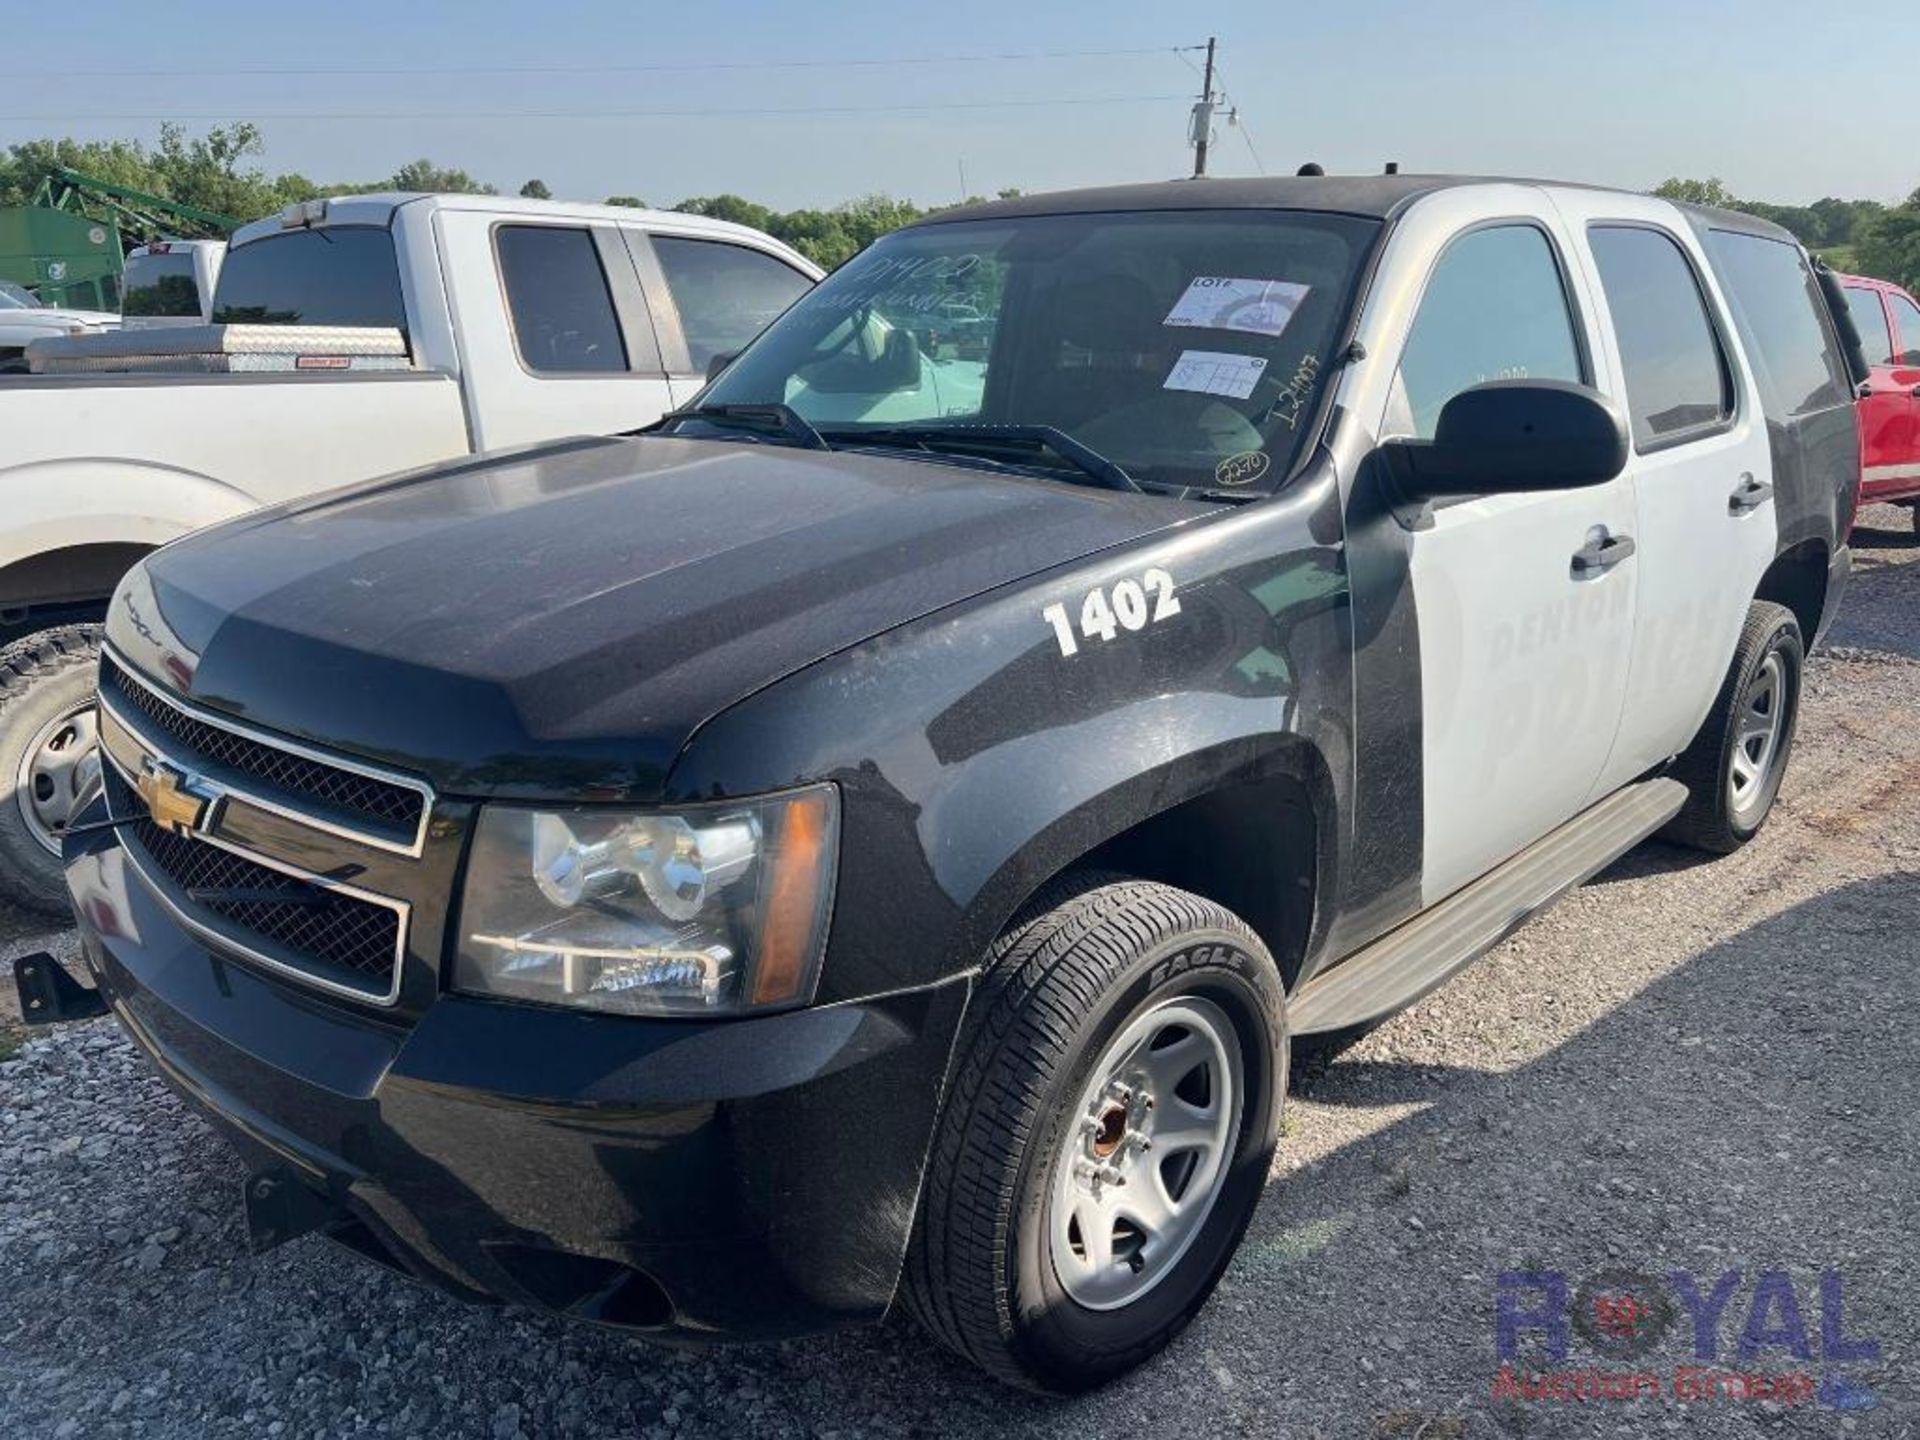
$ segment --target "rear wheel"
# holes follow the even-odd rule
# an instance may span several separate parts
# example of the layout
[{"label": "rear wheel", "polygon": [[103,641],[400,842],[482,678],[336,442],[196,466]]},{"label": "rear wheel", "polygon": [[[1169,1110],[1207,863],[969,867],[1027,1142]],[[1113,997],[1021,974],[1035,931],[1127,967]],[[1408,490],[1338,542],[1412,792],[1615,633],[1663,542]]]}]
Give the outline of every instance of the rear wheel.
[{"label": "rear wheel", "polygon": [[904,1289],[908,1306],[931,1334],[999,1378],[1032,1390],[1083,1391],[1134,1367],[1166,1345],[1203,1305],[1235,1250],[1261,1194],[1274,1144],[1287,1068],[1283,988],[1272,959],[1249,927],[1225,910],[1188,893],[1145,882],[1093,879],[1049,897],[997,941],[973,1001],[925,1183]]},{"label": "rear wheel", "polygon": [[68,908],[60,864],[60,839],[99,770],[94,704],[100,626],[75,624],[29,635],[0,651],[0,895],[37,910],[60,914]]},{"label": "rear wheel", "polygon": [[1750,608],[1731,667],[1700,734],[1675,764],[1674,775],[1688,785],[1689,800],[1665,831],[1668,838],[1715,853],[1731,853],[1758,833],[1771,811],[1788,762],[1796,726],[1804,657],[1801,633],[1793,613],[1781,605],[1757,600]]}]

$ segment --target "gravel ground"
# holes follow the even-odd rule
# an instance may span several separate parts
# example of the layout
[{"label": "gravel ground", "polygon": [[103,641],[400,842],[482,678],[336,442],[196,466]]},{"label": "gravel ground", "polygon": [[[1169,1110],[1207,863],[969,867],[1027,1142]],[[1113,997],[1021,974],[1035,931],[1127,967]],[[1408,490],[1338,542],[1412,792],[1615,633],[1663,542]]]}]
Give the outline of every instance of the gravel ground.
[{"label": "gravel ground", "polygon": [[[476,1311],[408,1285],[313,1238],[249,1259],[235,1213],[238,1164],[104,1021],[29,1040],[0,1070],[0,1434],[16,1435],[776,1435],[780,1436],[1245,1434],[1266,1436],[1911,1435],[1919,1428],[1920,1109],[1920,554],[1903,511],[1869,511],[1848,606],[1827,652],[1810,666],[1797,756],[1775,819],[1760,842],[1715,863],[1658,844],[1642,847],[1445,988],[1334,1059],[1302,1070],[1272,1185],[1227,1283],[1183,1340],[1139,1374],[1080,1402],[1040,1403],[993,1387],[900,1324],[820,1341],[696,1354],[648,1346],[524,1313]],[[1588,1275],[1617,1268],[1741,1275],[1717,1332],[1728,1365],[1766,1270],[1786,1271],[1812,1342],[1810,1362],[1773,1343],[1741,1369],[1844,1374],[1878,1403],[1854,1410],[1736,1400],[1524,1400],[1497,1395],[1496,1276],[1511,1269]],[[1879,1356],[1823,1367],[1818,1275],[1831,1269],[1844,1285],[1844,1338],[1877,1340]],[[1691,1358],[1685,1314],[1643,1360],[1605,1361],[1577,1340],[1561,1368],[1671,1369]],[[71,937],[0,910],[0,955],[45,945],[70,954]],[[1787,1310],[1763,1307],[1755,1335],[1792,1329]]]}]

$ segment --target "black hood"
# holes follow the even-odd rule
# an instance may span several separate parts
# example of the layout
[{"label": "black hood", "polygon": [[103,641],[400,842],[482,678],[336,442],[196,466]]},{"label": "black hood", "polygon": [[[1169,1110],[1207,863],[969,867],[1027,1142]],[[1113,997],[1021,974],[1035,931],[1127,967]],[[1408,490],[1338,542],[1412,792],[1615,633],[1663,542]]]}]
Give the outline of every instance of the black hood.
[{"label": "black hood", "polygon": [[382,481],[243,519],[176,543],[148,559],[120,590],[109,621],[109,639],[144,675],[209,707],[291,735],[420,771],[447,793],[653,797],[692,731],[718,711],[807,664],[955,602],[1200,514],[1212,507],[905,459],[750,444],[650,437],[554,447]]}]

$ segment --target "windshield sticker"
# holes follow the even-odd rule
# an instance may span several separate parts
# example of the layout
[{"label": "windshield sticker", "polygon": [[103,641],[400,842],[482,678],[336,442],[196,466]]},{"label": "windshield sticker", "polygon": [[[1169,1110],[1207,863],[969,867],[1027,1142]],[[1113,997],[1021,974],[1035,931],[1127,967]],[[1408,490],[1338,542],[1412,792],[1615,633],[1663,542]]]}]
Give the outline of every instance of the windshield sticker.
[{"label": "windshield sticker", "polygon": [[1163,389],[1198,392],[1242,399],[1249,396],[1264,373],[1267,361],[1263,358],[1208,351],[1189,350],[1182,353],[1163,384]]},{"label": "windshield sticker", "polygon": [[1214,472],[1216,484],[1228,487],[1235,487],[1249,484],[1265,475],[1270,465],[1270,458],[1265,451],[1253,450],[1233,455],[1219,462]]},{"label": "windshield sticker", "polygon": [[1220,329],[1278,337],[1284,332],[1311,287],[1300,283],[1272,280],[1204,276],[1194,278],[1163,322],[1164,326]]}]

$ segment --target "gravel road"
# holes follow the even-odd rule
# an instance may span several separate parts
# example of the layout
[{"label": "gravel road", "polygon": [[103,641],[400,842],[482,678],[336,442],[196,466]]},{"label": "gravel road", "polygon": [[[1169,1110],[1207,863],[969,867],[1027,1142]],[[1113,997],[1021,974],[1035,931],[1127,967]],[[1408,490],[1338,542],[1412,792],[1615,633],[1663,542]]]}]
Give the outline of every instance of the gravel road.
[{"label": "gravel road", "polygon": [[[1213,1303],[1172,1351],[1129,1380],[1072,1404],[1038,1402],[993,1387],[900,1324],[820,1341],[701,1354],[656,1348],[524,1313],[465,1309],[310,1238],[252,1260],[236,1220],[238,1164],[104,1021],[29,1040],[0,1069],[0,1432],[8,1436],[469,1435],[1069,1436],[1206,1435],[1413,1437],[1703,1434],[1912,1436],[1920,1424],[1920,1024],[1920,547],[1903,511],[1868,511],[1849,603],[1827,652],[1810,665],[1797,757],[1770,830],[1739,855],[1711,863],[1656,843],[1640,848],[1444,989],[1331,1061],[1301,1068],[1279,1163],[1244,1250]],[[1496,1290],[1501,1271],[1561,1272],[1569,1282],[1617,1269],[1739,1276],[1716,1331],[1721,1365],[1770,1374],[1843,1375],[1867,1409],[1735,1399],[1517,1399],[1497,1394]],[[1685,1312],[1643,1358],[1609,1361],[1577,1339],[1559,1370],[1672,1370],[1691,1361],[1692,1323]],[[0,909],[0,956],[43,945],[70,954],[71,936]],[[1844,1301],[1836,1333],[1822,1337],[1821,1272]],[[1836,1363],[1833,1345],[1871,1342],[1879,1354]],[[1743,1328],[1767,1343],[1742,1364],[1733,1353]],[[1810,1360],[1789,1353],[1796,1326],[1810,1334]],[[1530,1330],[1522,1366],[1549,1366]]]}]

